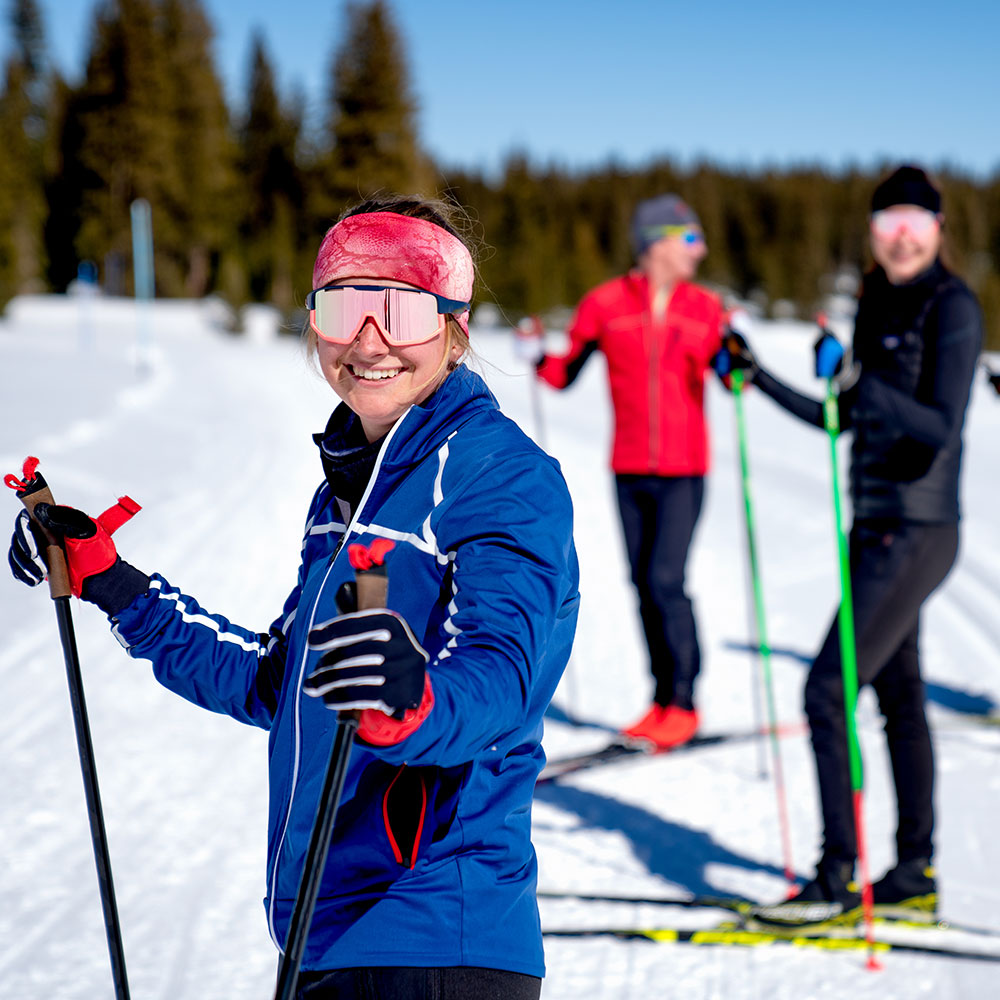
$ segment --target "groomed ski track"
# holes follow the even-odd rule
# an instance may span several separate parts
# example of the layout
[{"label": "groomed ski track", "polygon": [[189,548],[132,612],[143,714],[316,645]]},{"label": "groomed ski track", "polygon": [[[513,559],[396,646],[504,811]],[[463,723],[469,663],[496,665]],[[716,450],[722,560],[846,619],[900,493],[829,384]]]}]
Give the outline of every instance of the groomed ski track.
[{"label": "groomed ski track", "polygon": [[[304,362],[294,340],[238,339],[214,326],[206,303],[157,303],[144,374],[135,366],[136,318],[129,302],[94,303],[89,341],[71,302],[17,300],[0,321],[0,364],[5,375],[0,472],[17,472],[26,454],[37,454],[58,498],[97,512],[126,492],[145,507],[115,538],[130,562],[163,572],[212,609],[252,627],[266,629],[294,578],[304,510],[320,473],[310,436],[327,418],[331,395]],[[271,997],[277,960],[263,914],[266,819],[266,734],[194,708],[154,683],[145,664],[126,658],[100,615],[78,604],[74,610],[133,997],[137,1000],[222,1000]],[[0,829],[7,866],[0,891],[0,995],[35,1000],[88,1000],[109,994],[111,981],[64,674],[50,600],[7,581],[0,585],[0,701],[8,711],[0,742],[5,771]],[[539,785],[533,815],[541,887],[611,895],[730,895],[771,902],[785,895],[776,811],[755,740],[624,761]],[[995,713],[1000,701],[1000,524],[995,513],[1000,471],[1000,400],[977,382],[969,423],[962,554],[952,577],[926,610],[922,642],[938,761],[938,858],[943,918],[1000,929],[1000,726],[978,723],[962,706]],[[754,999],[975,1000],[994,996],[997,969],[980,961],[889,951],[881,974],[864,971],[864,953],[778,946],[749,948],[667,946],[607,937],[548,937],[544,1000]],[[544,437],[573,490],[584,605],[575,653],[546,725],[545,746],[551,759],[595,750],[644,711],[650,691],[606,465],[609,420],[600,358],[595,358],[569,393],[543,392]],[[758,537],[780,721],[801,720],[801,690],[807,663],[832,615],[837,589],[824,438],[750,392],[746,400]],[[705,655],[699,697],[705,734],[754,729],[740,501],[731,401],[712,383],[708,388],[714,466],[689,568]],[[859,708],[873,870],[878,874],[891,861],[893,802],[878,713],[867,695]],[[807,735],[781,739],[790,803],[795,869],[804,876],[818,853],[817,808]],[[535,434],[530,381],[504,332],[473,328],[480,369],[507,411]],[[664,913],[653,904],[539,900],[545,929],[654,928]],[[756,338],[763,361],[807,391],[814,391],[808,326],[768,324]],[[692,925],[708,931],[719,911]]]}]

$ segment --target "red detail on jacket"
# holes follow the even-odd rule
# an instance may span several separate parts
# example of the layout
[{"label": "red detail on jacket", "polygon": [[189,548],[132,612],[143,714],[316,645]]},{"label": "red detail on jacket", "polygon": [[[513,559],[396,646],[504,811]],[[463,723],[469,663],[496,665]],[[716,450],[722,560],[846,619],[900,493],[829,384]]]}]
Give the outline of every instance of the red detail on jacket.
[{"label": "red detail on jacket", "polygon": [[[384,795],[382,808],[384,825],[396,862],[411,869],[415,867],[418,857],[420,841],[427,810],[427,788],[423,777],[420,778],[421,804],[413,841],[411,845],[400,845],[397,840],[390,821],[388,804],[390,796],[394,787],[406,769],[406,765],[401,765]],[[407,853],[403,855],[403,847],[407,847]]]},{"label": "red detail on jacket", "polygon": [[592,343],[605,354],[616,425],[610,463],[615,474],[705,475],[709,464],[707,429],[704,414],[704,378],[721,343],[724,310],[716,295],[688,281],[676,284],[661,319],[653,317],[648,279],[642,272],[634,271],[596,287],[582,298],[568,328],[569,350],[563,357],[547,356],[538,367],[537,376],[559,390],[571,381],[569,369]]}]

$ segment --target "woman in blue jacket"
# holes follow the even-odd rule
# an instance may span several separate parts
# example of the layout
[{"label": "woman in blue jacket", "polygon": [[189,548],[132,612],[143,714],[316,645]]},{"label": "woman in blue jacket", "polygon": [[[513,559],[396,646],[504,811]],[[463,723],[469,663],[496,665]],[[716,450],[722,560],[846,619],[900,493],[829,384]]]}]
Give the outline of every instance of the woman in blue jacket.
[{"label": "woman in blue jacket", "polygon": [[[469,347],[467,321],[474,274],[471,254],[437,207],[412,198],[365,203],[342,218],[324,237],[314,269],[309,338],[323,375],[342,400],[316,441],[325,475],[310,503],[297,582],[267,634],[254,633],[204,609],[157,573],[149,577],[119,558],[102,524],[70,508],[39,505],[34,513],[65,545],[77,592],[107,612],[116,636],[132,657],[148,659],[161,683],[197,704],[269,730],[270,801],[266,911],[273,939],[283,948],[339,711],[358,710],[360,720],[299,981],[299,997],[538,997],[544,968],[535,893],[536,861],[530,839],[530,810],[535,779],[542,765],[542,717],[569,656],[579,603],[569,495],[557,465],[503,415],[482,380],[461,362]],[[387,610],[353,612],[348,543],[369,546],[376,538],[389,540]],[[27,515],[20,515],[10,550],[11,568],[24,582],[40,582],[45,572]]]}]

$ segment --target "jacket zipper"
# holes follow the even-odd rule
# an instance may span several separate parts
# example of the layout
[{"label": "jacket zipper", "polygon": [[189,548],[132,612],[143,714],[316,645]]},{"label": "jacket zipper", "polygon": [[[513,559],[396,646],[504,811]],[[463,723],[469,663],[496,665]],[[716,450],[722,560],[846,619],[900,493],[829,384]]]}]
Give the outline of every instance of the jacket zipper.
[{"label": "jacket zipper", "polygon": [[[298,669],[294,699],[294,752],[292,774],[292,784],[285,816],[275,851],[269,887],[270,904],[268,914],[269,932],[277,947],[283,952],[283,945],[279,940],[275,923],[275,905],[277,894],[279,862],[293,807],[299,777],[301,736],[301,690],[309,650],[307,640],[303,645],[300,664]],[[368,485],[330,560],[317,592],[310,613],[309,624],[305,632],[306,637],[312,629],[323,592],[336,561],[347,540],[356,529],[357,521],[373,489],[381,467],[382,461],[397,430],[402,425],[408,413],[408,409],[388,433],[380,451]]]},{"label": "jacket zipper", "polygon": [[657,334],[657,318],[653,313],[652,300],[647,297],[648,301],[644,315],[650,340],[648,377],[649,381],[649,471],[653,472],[657,471],[660,448],[660,410],[661,404],[659,387],[660,343]]}]

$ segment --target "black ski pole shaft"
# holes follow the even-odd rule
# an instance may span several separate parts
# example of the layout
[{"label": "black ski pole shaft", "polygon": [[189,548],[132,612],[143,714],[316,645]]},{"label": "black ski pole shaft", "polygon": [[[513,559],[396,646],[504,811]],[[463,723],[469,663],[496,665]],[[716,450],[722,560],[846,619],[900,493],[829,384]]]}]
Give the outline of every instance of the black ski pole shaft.
[{"label": "black ski pole shaft", "polygon": [[[42,527],[47,542],[46,559],[49,571],[50,594],[54,603],[64,657],[98,879],[116,1000],[129,1000],[129,992],[120,924],[113,882],[109,848],[102,807],[93,747],[70,605],[71,592],[65,555],[57,539]],[[51,492],[42,476],[36,473],[26,489],[17,493],[34,521],[34,508],[39,502],[54,503]]]},{"label": "black ski pole shaft", "polygon": [[275,1000],[293,1000],[296,992],[300,967],[321,883],[346,774],[350,751],[357,725],[357,719],[352,717],[338,719],[334,742],[320,795],[319,806],[305,857],[301,879],[290,923],[287,941],[280,965]]},{"label": "black ski pole shaft", "polygon": [[[317,813],[304,861],[302,872],[279,970],[274,1000],[294,1000],[303,956],[327,860],[354,737],[358,726],[359,712],[340,712],[336,732],[317,807]],[[362,546],[349,546],[349,554],[356,573],[358,610],[385,607],[387,591],[387,576],[382,559],[387,548],[376,554],[377,541],[370,552]],[[374,565],[361,566],[355,557],[358,550],[378,560]]]},{"label": "black ski pole shaft", "polygon": [[71,613],[70,598],[65,595],[54,600],[64,654],[91,831],[116,999],[129,1000],[129,991],[120,923],[113,881],[108,841],[104,821],[93,748]]}]

